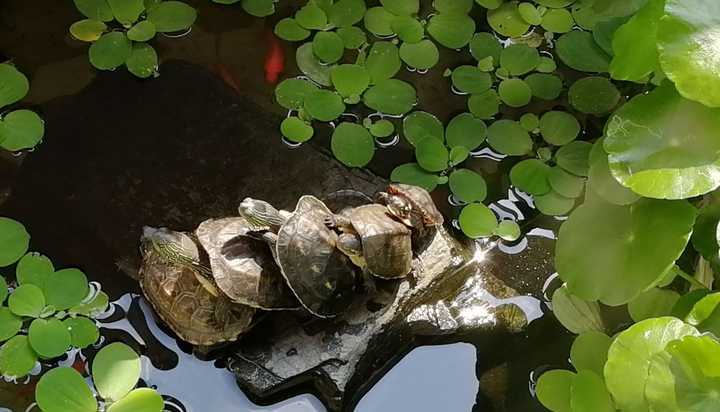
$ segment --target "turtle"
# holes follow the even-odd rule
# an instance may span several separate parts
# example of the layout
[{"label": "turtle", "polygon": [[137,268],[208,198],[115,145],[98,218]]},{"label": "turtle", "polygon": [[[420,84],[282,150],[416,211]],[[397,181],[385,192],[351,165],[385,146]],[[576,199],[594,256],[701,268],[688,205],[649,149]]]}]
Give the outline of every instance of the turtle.
[{"label": "turtle", "polygon": [[342,231],[337,243],[338,249],[348,256],[354,263],[377,277],[388,279],[402,278],[409,274],[413,267],[413,255],[410,229],[404,224],[391,217],[386,206],[375,204],[370,204],[353,208],[340,215],[334,215],[328,222]]},{"label": "turtle", "polygon": [[142,264],[137,274],[141,290],[160,318],[183,340],[197,346],[208,346],[237,340],[239,336],[250,329],[256,309],[248,306],[233,303],[202,275],[203,266],[200,262],[200,250],[189,235],[164,228],[157,229],[145,227],[141,238]]},{"label": "turtle", "polygon": [[282,222],[276,233],[270,228],[261,234],[274,252],[275,258],[288,285],[300,302],[309,312],[318,317],[325,318],[334,317],[348,307],[348,301],[352,298],[356,279],[354,267],[347,256],[336,247],[338,235],[325,225],[326,218],[332,214],[325,204],[314,196],[307,195],[300,198],[295,209],[292,213],[278,211],[264,215],[255,211],[260,211],[264,213],[270,209],[259,200],[245,198],[239,212],[259,227],[271,227],[277,222]]},{"label": "turtle", "polygon": [[221,219],[210,219],[201,223],[195,232],[201,245],[208,253],[212,275],[216,285],[231,301],[266,310],[277,310],[296,309],[301,306],[287,285],[265,241],[251,234],[256,227],[251,225],[241,216]]}]

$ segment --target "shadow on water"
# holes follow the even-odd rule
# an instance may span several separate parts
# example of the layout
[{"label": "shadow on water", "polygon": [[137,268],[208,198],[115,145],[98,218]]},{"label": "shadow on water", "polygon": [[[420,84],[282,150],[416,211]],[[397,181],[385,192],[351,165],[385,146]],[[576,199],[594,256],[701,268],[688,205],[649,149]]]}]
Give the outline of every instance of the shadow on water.
[{"label": "shadow on water", "polygon": [[[159,37],[155,43],[162,60],[159,79],[140,81],[123,71],[97,73],[87,62],[87,45],[70,38],[66,29],[81,17],[67,0],[47,0],[41,3],[18,0],[4,0],[0,5],[0,54],[11,59],[31,79],[31,91],[25,102],[41,113],[46,122],[46,140],[33,154],[17,157],[0,155],[0,213],[22,221],[32,235],[32,249],[50,256],[58,267],[79,266],[115,299],[139,288],[124,274],[137,265],[137,241],[142,225],[166,226],[189,231],[204,219],[235,214],[237,204],[246,195],[265,199],[286,208],[303,193],[324,194],[341,187],[373,192],[382,182],[371,174],[338,167],[326,169],[327,138],[320,137],[314,146],[290,150],[281,143],[277,126],[283,113],[272,101],[272,86],[265,83],[263,69],[267,34],[282,13],[267,19],[251,18],[238,7],[223,7],[206,0],[188,1],[198,8],[201,17],[190,35],[180,38]],[[416,345],[437,345],[458,342],[471,342],[477,349],[475,371],[480,386],[474,411],[542,411],[527,391],[530,371],[543,364],[565,365],[570,338],[552,318],[544,317],[531,323],[523,333],[489,340],[473,333],[417,340]],[[508,281],[522,293],[539,295],[544,278],[553,271],[547,257],[553,245],[529,245],[528,256],[500,257]],[[449,95],[441,70],[433,70],[418,85],[421,102],[438,102],[424,108],[446,121],[464,107],[465,97]],[[386,178],[394,166],[412,159],[412,152],[402,145],[379,151],[369,169]],[[493,198],[502,198],[507,187],[497,162],[473,158],[467,166],[488,176]],[[0,406],[17,407],[21,394],[3,384],[0,388]],[[447,191],[439,190],[433,196],[447,214],[457,213],[447,202]],[[285,43],[287,76],[296,75],[290,45]],[[218,66],[223,65],[240,91],[240,96],[218,74]],[[443,56],[450,66],[460,63],[454,53]],[[292,8],[300,1],[287,1],[283,7]],[[404,73],[400,76],[411,78],[417,74]]]}]

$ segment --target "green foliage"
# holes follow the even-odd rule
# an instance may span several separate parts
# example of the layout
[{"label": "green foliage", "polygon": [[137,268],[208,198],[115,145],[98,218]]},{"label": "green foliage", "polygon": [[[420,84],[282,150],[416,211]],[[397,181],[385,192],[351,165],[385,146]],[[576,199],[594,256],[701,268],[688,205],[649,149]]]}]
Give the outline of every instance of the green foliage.
[{"label": "green foliage", "polygon": [[[9,111],[0,115],[0,149],[12,151],[17,151],[34,148],[41,141],[44,135],[44,121],[33,111],[23,109]],[[5,106],[14,104],[26,96],[29,90],[29,80],[11,64],[3,63],[0,66],[0,110]],[[12,253],[12,249],[5,252],[0,251],[0,266],[3,266],[3,254]],[[2,228],[6,223],[0,221],[0,233],[3,233]],[[4,235],[0,234],[0,240]],[[12,234],[12,229],[8,233]]]}]

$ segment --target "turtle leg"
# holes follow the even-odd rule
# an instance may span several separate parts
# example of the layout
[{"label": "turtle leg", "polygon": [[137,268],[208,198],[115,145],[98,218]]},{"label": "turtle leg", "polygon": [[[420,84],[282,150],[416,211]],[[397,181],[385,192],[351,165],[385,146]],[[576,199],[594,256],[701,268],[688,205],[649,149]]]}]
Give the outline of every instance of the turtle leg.
[{"label": "turtle leg", "polygon": [[335,214],[325,216],[324,222],[327,227],[331,229],[335,229],[336,228],[347,232],[349,228],[352,228],[352,224],[349,218]]}]

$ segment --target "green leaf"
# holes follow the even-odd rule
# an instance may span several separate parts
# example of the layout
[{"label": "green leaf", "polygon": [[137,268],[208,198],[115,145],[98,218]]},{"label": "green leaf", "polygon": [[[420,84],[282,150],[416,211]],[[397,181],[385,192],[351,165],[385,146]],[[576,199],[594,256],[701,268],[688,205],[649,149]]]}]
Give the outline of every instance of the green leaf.
[{"label": "green leaf", "polygon": [[107,0],[108,4],[109,4],[115,18],[118,22],[127,27],[130,27],[133,23],[137,21],[141,13],[145,12],[145,8],[143,0]]},{"label": "green leaf", "polygon": [[33,252],[25,255],[19,262],[16,268],[16,276],[17,280],[20,285],[27,284],[32,284],[41,288],[43,287],[46,280],[55,270],[51,260],[45,256],[38,253]]},{"label": "green leaf", "polygon": [[70,315],[79,315],[91,317],[95,317],[106,310],[109,304],[109,298],[107,294],[101,291],[100,291],[92,301],[87,303],[82,303],[71,308],[68,311]]},{"label": "green leaf", "polygon": [[42,139],[44,135],[44,122],[35,112],[28,110],[23,109],[13,111],[5,115],[0,121],[0,147],[10,151],[18,151],[35,147]]},{"label": "green leaf", "polygon": [[717,228],[720,221],[720,204],[713,203],[700,209],[700,214],[696,220],[691,240],[693,247],[697,251],[707,260],[711,260],[718,256],[719,246],[717,236]]},{"label": "green leaf", "polygon": [[302,27],[295,19],[291,18],[284,18],[275,25],[274,32],[278,37],[284,40],[291,41],[302,41],[310,36],[311,32]]},{"label": "green leaf", "polygon": [[640,197],[629,189],[623,186],[612,176],[608,163],[608,158],[603,146],[604,138],[601,138],[593,145],[590,153],[588,177],[588,185],[595,193],[602,197],[605,201],[619,205],[627,205],[637,201]]},{"label": "green leaf", "polygon": [[132,348],[125,344],[117,342],[103,347],[96,355],[92,364],[92,377],[98,392],[104,399],[111,401],[116,401],[124,397],[137,383],[140,376],[141,368],[140,357]]},{"label": "green leaf", "polygon": [[589,0],[587,1],[583,1],[573,4],[571,8],[571,12],[576,24],[582,28],[589,31],[593,30],[598,23],[603,21],[608,18],[598,14],[592,7],[595,0]]},{"label": "green leaf", "polygon": [[689,203],[681,201],[662,201],[643,199],[628,206],[612,205],[597,198],[578,207],[561,226],[555,254],[556,269],[574,294],[587,300],[598,300],[612,306],[623,304],[631,300],[662,277],[685,249],[695,218],[695,210]]},{"label": "green leaf", "polygon": [[526,131],[531,132],[536,131],[539,127],[539,118],[536,114],[532,113],[526,113],[521,116],[519,121],[521,125]]},{"label": "green leaf", "polygon": [[42,376],[37,385],[35,392],[35,396],[39,406],[43,412],[97,412],[98,406],[90,389],[81,374],[72,368],[68,367],[59,367],[50,370]]},{"label": "green leaf", "polygon": [[433,115],[429,113],[421,111],[415,111],[406,116],[403,120],[403,134],[410,144],[416,146],[418,142],[426,137],[432,137],[443,143],[444,139],[444,132],[442,123]]},{"label": "green leaf", "polygon": [[473,5],[473,0],[433,0],[433,8],[439,12],[444,13],[469,14],[472,9]]},{"label": "green leaf", "polygon": [[435,189],[438,183],[438,177],[434,174],[428,172],[423,169],[416,163],[408,163],[396,167],[392,172],[390,177],[391,181],[401,183],[413,185],[421,187],[431,192]]},{"label": "green leaf", "polygon": [[456,68],[452,71],[451,79],[454,87],[459,91],[465,93],[482,93],[490,90],[493,82],[492,78],[490,74],[482,71],[475,66],[463,65]]},{"label": "green leaf", "polygon": [[575,199],[565,197],[552,190],[546,194],[535,197],[534,202],[537,209],[542,213],[549,216],[564,216],[572,210],[575,204]]},{"label": "green leaf", "polygon": [[388,137],[393,134],[395,130],[395,126],[390,120],[382,119],[372,124],[368,129],[373,136],[383,138]]},{"label": "green leaf", "polygon": [[446,137],[447,143],[450,148],[459,147],[464,147],[471,151],[477,148],[485,141],[487,134],[487,126],[482,120],[469,113],[461,113],[453,118],[448,124],[446,130]]},{"label": "green leaf", "polygon": [[327,90],[317,90],[306,97],[304,101],[305,112],[315,119],[328,122],[336,119],[344,112],[346,107],[340,95],[334,92]]},{"label": "green leaf", "polygon": [[503,48],[496,38],[490,33],[485,32],[475,33],[469,44],[470,52],[476,60],[480,61],[488,57],[492,57],[495,62],[499,62]]},{"label": "green leaf", "polygon": [[63,321],[64,327],[69,331],[71,338],[71,343],[73,347],[81,349],[90,346],[99,340],[99,331],[95,323],[89,319],[84,317],[77,317],[75,318],[68,318]]},{"label": "green leaf", "polygon": [[503,4],[504,0],[476,0],[476,3],[485,8],[491,10],[497,9],[501,5]]},{"label": "green leaf", "polygon": [[416,19],[409,16],[395,16],[391,23],[391,30],[398,35],[398,38],[404,42],[409,43],[418,43],[423,39],[425,32],[424,26]]},{"label": "green leaf", "polygon": [[297,11],[295,15],[295,21],[302,27],[309,30],[321,30],[325,29],[328,23],[326,14],[323,9],[312,3],[308,3]]},{"label": "green leaf", "polygon": [[299,110],[304,107],[304,103],[308,96],[319,90],[316,85],[306,80],[300,79],[287,79],[279,83],[275,90],[275,97],[277,102],[283,107],[290,110]]},{"label": "green leaf", "polygon": [[500,66],[508,70],[511,75],[523,75],[535,69],[538,65],[540,61],[540,57],[537,49],[528,46],[524,44],[513,44],[502,50],[500,57]]},{"label": "green leaf", "polygon": [[12,104],[22,99],[29,92],[29,82],[27,78],[13,66],[4,62],[3,64],[0,64],[0,107]]},{"label": "green leaf", "polygon": [[331,148],[333,153],[337,159],[347,166],[352,167],[363,167],[367,165],[373,157],[375,149],[374,141],[368,130],[360,125],[352,123],[344,122],[337,126],[333,133],[331,143]]},{"label": "green leaf", "polygon": [[6,307],[0,307],[0,341],[5,341],[13,337],[21,330],[23,322],[21,318],[14,314]]},{"label": "green leaf", "polygon": [[541,56],[536,70],[541,73],[550,73],[554,72],[557,68],[557,66],[554,59],[550,57],[546,56]]},{"label": "green leaf", "polygon": [[140,78],[147,78],[157,73],[158,67],[158,57],[156,52],[153,47],[146,43],[134,43],[131,55],[129,57],[126,62],[127,68],[131,73]]},{"label": "green leaf", "polygon": [[504,2],[500,7],[488,11],[487,16],[488,22],[492,29],[504,36],[509,37],[519,37],[526,33],[529,28],[529,24],[523,19],[518,9],[518,2],[514,1]]},{"label": "green leaf", "polygon": [[541,25],[546,31],[554,33],[566,33],[572,30],[575,23],[571,13],[565,9],[549,9],[542,17],[542,21]]},{"label": "green leaf", "polygon": [[91,19],[85,19],[76,22],[71,25],[69,31],[73,37],[79,40],[87,42],[97,41],[107,28],[106,24],[100,21]]},{"label": "green leaf", "polygon": [[575,374],[569,371],[557,369],[545,372],[539,377],[536,388],[537,398],[545,407],[554,412],[572,412],[571,405],[571,387]]},{"label": "green leaf", "polygon": [[439,60],[439,51],[436,46],[431,40],[426,39],[415,43],[404,43],[400,46],[399,53],[401,59],[410,67],[421,70],[426,70],[435,66]]},{"label": "green leaf", "polygon": [[514,165],[510,172],[510,181],[512,185],[525,192],[536,196],[545,194],[550,192],[551,188],[548,180],[551,168],[543,162],[537,159],[526,159]]},{"label": "green leaf", "polygon": [[35,366],[38,357],[31,347],[27,336],[21,335],[16,335],[6,342],[0,348],[0,371],[4,376],[13,377],[22,377],[30,373]]},{"label": "green leaf", "polygon": [[491,236],[494,232],[498,225],[497,219],[494,213],[488,207],[481,203],[473,203],[464,207],[461,212],[459,218],[459,223],[462,230],[465,235],[473,239],[478,238]]},{"label": "green leaf", "polygon": [[367,90],[363,96],[363,100],[366,106],[370,108],[389,115],[401,115],[410,111],[416,103],[417,97],[414,87],[408,83],[395,79],[391,79],[378,82]]},{"label": "green leaf", "polygon": [[4,302],[7,297],[9,293],[7,282],[3,276],[0,276],[0,305]]},{"label": "green leaf", "polygon": [[690,324],[697,327],[701,331],[710,331],[716,334],[720,331],[720,327],[718,327],[718,322],[720,319],[720,313],[718,313],[718,306],[720,303],[720,293],[710,293],[698,300],[693,306],[685,318],[685,321]]},{"label": "green leaf", "polygon": [[628,310],[631,317],[636,322],[651,318],[665,316],[670,316],[675,303],[679,300],[680,296],[677,292],[658,288],[652,288],[643,292],[628,303]]},{"label": "green leaf", "polygon": [[571,363],[577,371],[582,371],[587,370],[595,373],[602,377],[604,366],[607,360],[608,351],[613,340],[602,332],[592,330],[581,333],[577,336],[573,342],[570,353]]},{"label": "green leaf", "polygon": [[107,1],[108,0],[73,0],[76,7],[84,16],[90,19],[106,22],[110,22],[114,19],[112,11]]},{"label": "green leaf", "polygon": [[323,86],[330,86],[331,84],[330,76],[331,66],[322,64],[315,55],[313,51],[313,43],[305,43],[296,50],[296,62],[302,73],[315,82]]},{"label": "green leaf", "polygon": [[603,49],[596,44],[591,33],[582,31],[572,31],[561,36],[556,43],[556,52],[561,61],[571,68],[579,71],[588,72],[607,72],[609,67],[610,58]]},{"label": "green leaf", "polygon": [[328,13],[329,22],[338,27],[347,27],[352,26],[362,20],[366,11],[366,7],[365,0],[337,0],[331,7]]},{"label": "green leaf", "polygon": [[130,40],[138,42],[143,42],[151,40],[156,34],[156,30],[155,26],[150,20],[144,20],[137,23],[127,32],[127,36]]},{"label": "green leaf", "polygon": [[628,21],[629,17],[618,17],[616,18],[612,18],[597,23],[593,30],[593,37],[597,45],[606,53],[611,56],[613,55],[613,51],[612,42],[616,31],[624,24]]},{"label": "green leaf", "polygon": [[242,0],[241,5],[243,9],[249,14],[258,17],[264,17],[269,16],[275,13],[275,0]]},{"label": "green leaf", "polygon": [[647,0],[605,0],[603,1],[594,1],[593,7],[596,12],[601,15],[611,17],[619,17],[628,16],[635,13],[645,4]]},{"label": "green leaf", "polygon": [[418,164],[424,169],[431,172],[437,172],[442,171],[448,168],[449,154],[443,142],[432,137],[426,137],[416,142],[416,149],[415,154]]},{"label": "green leaf", "polygon": [[543,138],[547,143],[559,146],[567,144],[576,139],[580,131],[580,124],[574,116],[566,112],[558,111],[551,111],[542,115],[539,125],[540,131]]},{"label": "green leaf", "polygon": [[495,90],[492,89],[485,92],[477,94],[473,94],[468,100],[468,109],[472,114],[481,119],[490,119],[498,113],[500,101],[498,94]]},{"label": "green leaf", "polygon": [[681,319],[685,319],[689,314],[693,308],[695,304],[708,295],[711,291],[707,289],[698,289],[689,292],[682,296],[676,303],[671,312],[674,317]]},{"label": "green leaf", "polygon": [[426,29],[429,34],[440,44],[448,48],[454,49],[458,49],[467,45],[473,37],[476,25],[474,20],[466,14],[444,13],[440,13],[431,17]]},{"label": "green leaf", "polygon": [[610,112],[616,107],[620,100],[620,93],[616,86],[604,77],[599,77],[589,76],[581,79],[572,84],[568,92],[569,101],[572,106],[579,111],[588,114],[601,115]]},{"label": "green leaf", "polygon": [[573,411],[596,412],[616,412],[612,399],[605,386],[601,376],[592,371],[585,370],[577,373],[573,378],[571,388],[571,406]]},{"label": "green leaf", "polygon": [[396,16],[383,7],[372,7],[367,10],[364,17],[364,25],[367,30],[378,37],[392,36],[394,33],[391,24],[395,17]]},{"label": "green leaf", "polygon": [[470,153],[468,149],[462,146],[458,146],[451,149],[449,155],[449,166],[453,167],[458,165],[465,161],[469,156]]},{"label": "green leaf", "polygon": [[502,220],[498,225],[494,232],[494,234],[504,240],[512,242],[520,238],[521,234],[521,230],[519,225],[515,221],[511,220]]},{"label": "green leaf", "polygon": [[720,127],[720,110],[709,108],[696,102],[685,99],[678,94],[670,84],[666,83],[648,94],[636,96],[614,114],[607,125],[604,147],[609,155],[609,163],[613,176],[624,186],[645,197],[673,199],[683,199],[703,194],[720,187],[720,141],[715,133]]},{"label": "green leaf", "polygon": [[532,91],[529,85],[521,79],[507,79],[500,82],[498,89],[498,93],[502,102],[511,107],[521,107],[526,105],[531,101],[532,95]]},{"label": "green leaf", "polygon": [[566,198],[576,198],[580,196],[585,186],[584,179],[569,173],[557,166],[551,168],[547,177],[549,184],[553,191]]},{"label": "green leaf", "polygon": [[78,269],[71,268],[69,269],[63,269],[56,272],[47,278],[43,287],[43,291],[48,305],[52,305],[57,310],[65,310],[80,303],[87,295],[89,290],[87,278],[83,272]]},{"label": "green leaf", "polygon": [[477,202],[481,202],[487,197],[487,186],[485,181],[481,175],[469,169],[457,169],[450,174],[449,179],[449,187],[455,197],[460,200],[468,203]]},{"label": "green leaf", "polygon": [[15,289],[10,296],[8,302],[9,309],[17,316],[22,316],[37,317],[41,314],[45,307],[46,301],[41,289],[35,285],[29,284],[24,284]]},{"label": "green leaf", "polygon": [[533,142],[529,135],[518,122],[504,119],[494,122],[488,129],[488,136],[487,140],[490,146],[499,152],[507,155],[518,156],[530,153],[533,147]]},{"label": "green leaf", "polygon": [[569,172],[579,176],[588,176],[589,161],[589,157],[592,144],[582,141],[574,141],[567,144],[558,149],[555,155],[557,165]]},{"label": "green leaf", "polygon": [[675,84],[680,94],[689,99],[698,101],[710,107],[720,107],[720,71],[717,58],[717,51],[720,46],[720,39],[717,33],[717,28],[720,23],[720,3],[706,0],[666,0],[665,15],[660,21],[657,34],[660,63],[664,72]]},{"label": "green leaf", "polygon": [[132,50],[132,44],[123,32],[111,32],[103,35],[89,47],[89,58],[92,65],[101,70],[111,70],[123,65],[131,54]]},{"label": "green leaf", "polygon": [[59,319],[34,319],[29,328],[28,337],[33,350],[40,356],[46,358],[55,358],[65,353],[71,347],[71,338],[70,333],[65,325]]},{"label": "green leaf", "polygon": [[345,27],[339,28],[336,32],[342,39],[346,49],[358,49],[367,43],[367,37],[364,31],[360,28],[353,26]]},{"label": "green leaf", "polygon": [[293,142],[301,143],[310,140],[314,134],[314,130],[311,125],[296,117],[292,116],[283,120],[281,124],[281,132],[284,137]]},{"label": "green leaf", "polygon": [[524,21],[531,25],[540,25],[542,21],[542,15],[535,6],[531,3],[523,2],[518,5],[518,11]]},{"label": "green leaf", "polygon": [[380,0],[380,3],[388,10],[392,13],[398,15],[410,15],[417,14],[419,10],[419,0]]},{"label": "green leaf", "polygon": [[544,100],[555,100],[560,96],[563,86],[562,79],[556,75],[543,73],[533,73],[525,78],[525,82],[529,85],[533,96],[537,97]]},{"label": "green leaf", "polygon": [[392,78],[400,69],[402,65],[400,58],[398,49],[393,43],[384,41],[375,41],[371,47],[367,58],[366,65],[371,77],[371,81],[375,83]]},{"label": "green leaf", "polygon": [[158,32],[173,32],[187,30],[193,25],[197,17],[197,11],[193,8],[183,2],[170,0],[161,2],[147,10],[147,19],[153,23]]},{"label": "green leaf", "polygon": [[696,329],[673,317],[662,317],[641,321],[619,334],[609,349],[607,362],[604,369],[606,384],[618,408],[622,410],[635,411],[649,410],[644,390],[648,381],[651,358],[664,350],[666,345],[673,340],[688,336],[699,335]]},{"label": "green leaf", "polygon": [[535,0],[535,2],[543,6],[545,6],[549,8],[562,8],[567,6],[575,2],[577,0]]},{"label": "green leaf", "polygon": [[107,410],[107,412],[163,412],[164,408],[164,403],[163,399],[157,391],[149,388],[139,388],[133,390],[123,398],[112,404]]},{"label": "green leaf", "polygon": [[312,45],[314,54],[324,63],[328,64],[337,62],[342,56],[344,52],[344,44],[341,38],[335,32],[317,32],[313,40]]},{"label": "green leaf", "polygon": [[659,22],[664,13],[663,8],[666,0],[649,0],[645,6],[626,23],[617,29],[613,37],[612,46],[614,56],[609,68],[611,76],[615,79],[641,82],[646,81],[651,74],[657,70],[658,66],[657,35]]}]

